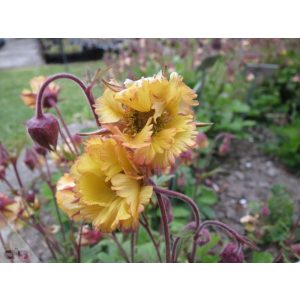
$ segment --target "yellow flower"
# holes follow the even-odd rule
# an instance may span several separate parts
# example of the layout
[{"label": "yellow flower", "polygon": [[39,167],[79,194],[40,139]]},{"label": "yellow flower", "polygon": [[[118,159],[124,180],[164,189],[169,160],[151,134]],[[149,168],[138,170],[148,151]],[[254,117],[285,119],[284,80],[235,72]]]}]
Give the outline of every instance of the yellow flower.
[{"label": "yellow flower", "polygon": [[143,78],[137,81],[125,81],[125,87],[121,90],[114,89],[115,84],[110,88],[109,83],[102,96],[96,101],[96,112],[102,125],[111,131],[114,138],[133,151],[133,159],[136,164],[141,165],[148,165],[155,168],[164,169],[173,164],[178,156],[195,144],[194,140],[196,135],[192,106],[199,104],[193,100],[197,96],[194,91],[184,84],[182,77],[176,73],[172,73],[169,80],[160,73],[153,77]]},{"label": "yellow flower", "polygon": [[0,229],[5,228],[8,223],[13,222],[17,219],[20,206],[19,205],[17,202],[9,198],[4,194],[0,193]]},{"label": "yellow flower", "polygon": [[[152,186],[145,185],[135,166],[131,162],[130,155],[124,148],[113,139],[94,136],[89,139],[86,143],[85,152],[80,156],[71,169],[71,176],[75,181],[70,180],[78,198],[79,198],[80,214],[85,220],[92,223],[94,227],[102,232],[111,232],[117,229],[135,229],[138,225],[139,215],[148,203],[152,195]],[[66,200],[61,198],[58,202]]]},{"label": "yellow flower", "polygon": [[[43,76],[39,76],[31,79],[30,84],[31,90],[27,89],[23,90],[20,96],[24,103],[26,105],[32,108],[34,108],[36,103],[37,94],[42,85],[47,79],[47,77]],[[44,107],[47,108],[52,107],[51,102],[50,104],[50,99],[56,102],[57,102],[57,97],[60,90],[59,86],[52,82],[47,87],[44,93]]]},{"label": "yellow flower", "polygon": [[75,188],[75,184],[74,180],[71,176],[71,175],[66,173],[61,177],[57,183],[56,190],[56,196],[57,202],[59,206],[69,217],[75,221],[80,221],[81,217],[79,213],[81,207],[79,202],[79,198],[76,195],[74,188]]}]

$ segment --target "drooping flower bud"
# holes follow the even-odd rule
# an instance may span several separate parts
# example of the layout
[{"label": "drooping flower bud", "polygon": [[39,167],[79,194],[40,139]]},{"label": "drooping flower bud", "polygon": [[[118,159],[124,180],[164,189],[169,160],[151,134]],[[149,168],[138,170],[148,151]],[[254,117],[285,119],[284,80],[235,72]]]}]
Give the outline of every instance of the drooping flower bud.
[{"label": "drooping flower bud", "polygon": [[27,167],[32,171],[35,169],[38,164],[38,160],[36,155],[34,151],[30,149],[27,148],[25,152],[24,162]]},{"label": "drooping flower bud", "polygon": [[207,148],[207,147],[209,144],[208,139],[205,133],[201,132],[199,132],[196,137],[196,142],[197,146],[201,149]]},{"label": "drooping flower bud", "polygon": [[81,136],[77,135],[79,134],[74,134],[72,137],[72,141],[75,145],[79,146],[81,145],[83,140],[82,140]]},{"label": "drooping flower bud", "polygon": [[221,262],[224,263],[242,263],[244,259],[242,248],[239,248],[237,244],[233,243],[228,243],[223,250],[220,255],[221,257]]},{"label": "drooping flower bud", "polygon": [[27,121],[27,126],[28,132],[33,140],[41,146],[46,148],[51,151],[55,150],[57,143],[59,131],[59,124],[57,120],[53,115],[49,114],[45,114],[41,117],[35,117]]},{"label": "drooping flower bud", "polygon": [[228,154],[231,150],[231,140],[235,137],[231,134],[225,134],[225,135],[221,144],[219,148],[219,155],[224,156]]},{"label": "drooping flower bud", "polygon": [[26,201],[30,203],[34,203],[34,202],[36,195],[34,191],[33,190],[29,190],[26,196]]},{"label": "drooping flower bud", "polygon": [[203,230],[202,228],[200,235],[197,240],[197,242],[198,246],[202,246],[206,244],[211,240],[209,231],[205,228]]},{"label": "drooping flower bud", "polygon": [[77,243],[79,243],[79,238],[80,240],[81,247],[82,246],[90,246],[95,244],[98,243],[102,236],[102,233],[99,231],[95,229],[89,228],[88,226],[84,226],[82,230],[81,239],[80,238],[79,234],[77,238]]},{"label": "drooping flower bud", "polygon": [[39,145],[34,145],[33,148],[39,155],[46,156],[47,152],[47,149]]},{"label": "drooping flower bud", "polygon": [[3,167],[7,167],[9,163],[9,155],[7,150],[1,142],[0,143],[0,165],[5,166]]}]

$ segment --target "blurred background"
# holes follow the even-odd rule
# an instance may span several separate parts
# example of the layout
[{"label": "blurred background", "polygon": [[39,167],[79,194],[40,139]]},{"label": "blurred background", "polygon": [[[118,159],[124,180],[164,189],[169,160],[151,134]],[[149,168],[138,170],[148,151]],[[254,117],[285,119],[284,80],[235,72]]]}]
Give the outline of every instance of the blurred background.
[{"label": "blurred background", "polygon": [[[106,79],[115,78],[123,82],[126,78],[137,79],[143,76],[151,76],[163,69],[169,74],[174,70],[183,76],[185,82],[198,93],[199,104],[195,112],[198,121],[215,123],[204,132],[205,138],[202,145],[200,165],[194,167],[188,155],[182,158],[183,164],[176,173],[177,189],[189,195],[191,186],[197,183],[197,167],[206,172],[205,178],[201,178],[204,186],[202,190],[201,210],[205,218],[218,218],[231,225],[247,231],[263,239],[262,224],[274,228],[263,243],[282,241],[298,210],[300,198],[299,172],[300,164],[300,40],[296,39],[0,39],[0,140],[7,148],[22,150],[26,144],[30,144],[24,125],[26,120],[33,116],[33,110],[24,105],[20,97],[22,90],[28,88],[31,78],[41,75],[48,76],[58,72],[69,72],[89,81],[97,69],[109,68],[105,75]],[[69,123],[77,125],[92,120],[89,109],[79,88],[72,83],[61,80],[60,108]],[[267,207],[273,213],[273,217],[267,220],[261,219],[262,209]],[[97,86],[94,93],[98,98],[101,94],[101,86]],[[265,209],[264,214],[271,213]]]}]

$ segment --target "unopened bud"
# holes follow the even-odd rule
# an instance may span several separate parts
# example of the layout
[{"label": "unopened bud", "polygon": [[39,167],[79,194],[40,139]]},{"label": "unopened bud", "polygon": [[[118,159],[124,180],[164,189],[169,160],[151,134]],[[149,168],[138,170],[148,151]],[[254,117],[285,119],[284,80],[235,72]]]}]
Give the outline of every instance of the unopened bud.
[{"label": "unopened bud", "polygon": [[200,235],[197,240],[197,244],[200,246],[202,246],[206,244],[210,241],[210,235],[209,231],[205,228],[203,230],[202,228]]},{"label": "unopened bud", "polygon": [[59,131],[59,124],[57,120],[53,115],[49,114],[44,114],[43,116],[39,117],[35,117],[27,121],[27,126],[28,132],[33,140],[41,146],[46,148],[51,151],[55,150],[57,143]]},{"label": "unopened bud", "polygon": [[208,139],[205,133],[201,132],[199,132],[196,137],[196,143],[199,148],[202,149],[206,148],[208,145],[209,144]]},{"label": "unopened bud", "polygon": [[37,157],[34,151],[29,149],[26,149],[25,153],[24,162],[27,167],[32,171],[34,170],[38,163]]},{"label": "unopened bud", "polygon": [[36,196],[34,191],[30,190],[29,190],[26,196],[26,201],[30,203],[34,203],[35,199]]},{"label": "unopened bud", "polygon": [[34,145],[33,148],[39,155],[46,156],[47,152],[47,149],[39,145]]},{"label": "unopened bud", "polygon": [[242,248],[238,247],[238,245],[234,243],[228,243],[223,250],[220,255],[221,257],[221,262],[224,263],[242,263],[244,259]]}]

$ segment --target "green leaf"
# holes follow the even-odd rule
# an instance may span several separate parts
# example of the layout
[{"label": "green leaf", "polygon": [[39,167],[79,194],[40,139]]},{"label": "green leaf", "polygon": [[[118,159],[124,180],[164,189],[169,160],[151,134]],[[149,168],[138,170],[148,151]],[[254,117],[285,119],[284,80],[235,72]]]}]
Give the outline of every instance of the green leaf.
[{"label": "green leaf", "polygon": [[252,262],[255,263],[271,263],[273,262],[273,258],[272,254],[271,254],[267,252],[255,252],[253,253]]},{"label": "green leaf", "polygon": [[212,67],[221,56],[222,55],[211,55],[213,56],[209,56],[203,60],[201,64],[198,68],[198,71],[203,71]]},{"label": "green leaf", "polygon": [[208,260],[211,258],[206,256],[212,256],[207,253],[213,248],[213,247],[217,245],[220,239],[220,237],[216,234],[211,234],[211,238],[209,242],[206,244],[202,246],[197,249],[197,256],[200,260],[201,261]]},{"label": "green leaf", "polygon": [[200,196],[198,196],[197,201],[201,206],[201,204],[208,205],[213,205],[217,203],[218,202],[218,198],[214,191],[211,189],[204,186],[202,186],[200,192]]},{"label": "green leaf", "polygon": [[215,218],[215,213],[213,209],[209,206],[204,205],[200,205],[200,211],[203,216],[209,219],[211,219]]}]

